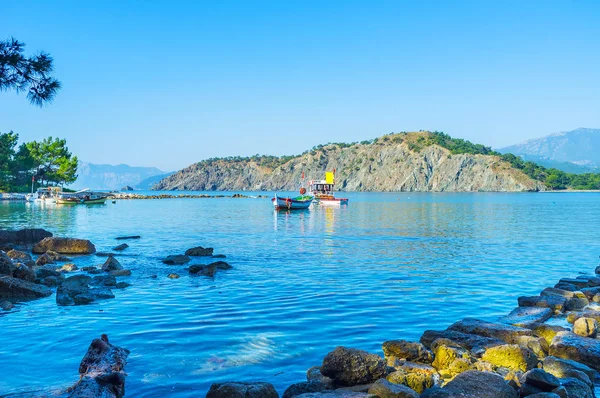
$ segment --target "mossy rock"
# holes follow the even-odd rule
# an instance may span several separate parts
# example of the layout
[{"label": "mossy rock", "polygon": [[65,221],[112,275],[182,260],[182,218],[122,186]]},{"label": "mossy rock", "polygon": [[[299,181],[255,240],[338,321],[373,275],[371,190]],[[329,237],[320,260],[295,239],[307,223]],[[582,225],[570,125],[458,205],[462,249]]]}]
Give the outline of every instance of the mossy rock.
[{"label": "mossy rock", "polygon": [[503,367],[512,370],[520,370],[524,372],[529,370],[537,366],[538,359],[534,353],[530,350],[514,344],[508,344],[500,346],[493,347],[486,350],[481,359],[486,362],[498,367]]}]

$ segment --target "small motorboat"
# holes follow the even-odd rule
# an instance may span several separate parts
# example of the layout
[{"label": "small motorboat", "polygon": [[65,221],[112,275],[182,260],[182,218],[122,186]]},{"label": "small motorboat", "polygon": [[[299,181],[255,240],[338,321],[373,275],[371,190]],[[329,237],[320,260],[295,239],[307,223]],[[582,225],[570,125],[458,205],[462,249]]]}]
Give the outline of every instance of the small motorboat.
[{"label": "small motorboat", "polygon": [[312,203],[314,198],[309,195],[302,195],[295,198],[284,197],[280,197],[277,195],[272,199],[275,209],[280,210],[297,210],[308,209]]},{"label": "small motorboat", "polygon": [[309,181],[309,194],[314,196],[315,204],[324,205],[348,205],[348,198],[336,198],[334,194],[334,188],[335,184],[334,182],[335,168],[333,172],[326,172],[326,180],[313,180]]},{"label": "small motorboat", "polygon": [[87,189],[73,193],[62,193],[56,196],[56,203],[61,204],[103,204],[106,202],[108,195],[102,192],[93,192]]}]

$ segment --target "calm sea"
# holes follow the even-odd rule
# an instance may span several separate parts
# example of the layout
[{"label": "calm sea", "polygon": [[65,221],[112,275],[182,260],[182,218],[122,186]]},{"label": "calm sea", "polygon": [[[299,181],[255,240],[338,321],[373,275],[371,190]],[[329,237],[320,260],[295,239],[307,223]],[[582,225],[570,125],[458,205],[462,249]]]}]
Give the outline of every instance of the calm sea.
[{"label": "calm sea", "polygon": [[[106,332],[113,343],[130,349],[126,395],[133,397],[167,396],[178,397],[203,396],[213,381],[271,381],[281,393],[291,383],[305,381],[305,372],[339,344],[381,353],[381,343],[388,339],[418,339],[425,329],[442,329],[466,316],[492,320],[512,310],[519,295],[533,295],[563,277],[594,270],[600,251],[600,193],[483,194],[349,193],[350,205],[339,208],[319,208],[293,213],[274,213],[269,199],[184,199],[120,201],[100,206],[42,206],[0,203],[0,228],[42,227],[57,235],[91,239],[99,251],[107,251],[118,244],[117,235],[142,235],[117,259],[134,274],[124,279],[133,285],[125,290],[113,290],[117,298],[83,306],[57,307],[55,297],[19,304],[12,312],[0,313],[0,394],[17,394],[63,388],[78,379],[78,365],[92,339]],[[215,248],[215,254],[224,254],[234,269],[218,274],[214,279],[188,275],[183,266],[162,265],[160,259],[198,245]],[[104,259],[90,255],[73,261],[79,266],[102,264]],[[172,272],[182,275],[179,280],[166,278]],[[191,263],[208,263],[209,259],[194,259]]]}]

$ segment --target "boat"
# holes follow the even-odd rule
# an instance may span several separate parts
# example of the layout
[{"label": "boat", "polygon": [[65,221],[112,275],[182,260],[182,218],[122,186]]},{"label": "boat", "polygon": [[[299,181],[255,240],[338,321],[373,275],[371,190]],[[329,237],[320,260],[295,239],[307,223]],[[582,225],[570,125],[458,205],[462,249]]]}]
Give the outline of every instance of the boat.
[{"label": "boat", "polygon": [[333,172],[326,172],[325,180],[309,180],[309,195],[313,196],[315,204],[324,205],[348,205],[348,198],[336,198],[334,193],[335,181],[335,168]]},{"label": "boat", "polygon": [[26,200],[29,202],[54,203],[55,203],[55,197],[62,192],[60,187],[46,187],[44,188],[38,188],[35,193],[31,193],[26,195]]},{"label": "boat", "polygon": [[66,193],[62,192],[56,196],[56,203],[61,204],[103,204],[107,201],[108,194],[100,192],[93,192],[88,189],[84,189],[84,190],[72,193]]},{"label": "boat", "polygon": [[272,200],[276,210],[297,210],[308,209],[312,203],[313,197],[309,195],[302,195],[294,198],[286,197],[279,197],[277,194]]}]

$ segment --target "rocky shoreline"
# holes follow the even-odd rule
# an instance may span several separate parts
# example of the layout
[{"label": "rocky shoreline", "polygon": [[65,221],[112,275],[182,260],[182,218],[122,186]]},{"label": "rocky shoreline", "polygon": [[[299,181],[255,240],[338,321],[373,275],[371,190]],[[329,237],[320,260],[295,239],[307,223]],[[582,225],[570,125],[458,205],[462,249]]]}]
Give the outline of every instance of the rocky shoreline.
[{"label": "rocky shoreline", "polygon": [[198,195],[188,194],[182,194],[180,195],[166,194],[146,195],[131,193],[113,193],[109,198],[122,200],[133,199],[194,199],[217,198],[245,198],[243,199],[252,198],[267,198],[270,196],[262,195],[250,196],[241,194],[225,195],[217,194],[219,195],[214,195],[202,194]]},{"label": "rocky shoreline", "polygon": [[[560,280],[555,286],[543,289],[539,295],[518,297],[518,307],[495,322],[467,318],[454,323],[445,330],[426,330],[418,341],[392,340],[382,343],[383,355],[341,346],[326,355],[321,363],[308,369],[306,379],[287,387],[282,398],[338,398],[343,397],[448,398],[452,397],[507,398],[527,397],[536,398],[595,398],[595,386],[600,384],[600,265],[593,273]],[[115,298],[111,289],[128,288],[129,283],[116,279],[132,275],[115,257],[130,246],[125,243],[117,244],[110,252],[99,253],[89,240],[55,237],[50,232],[39,230],[0,231],[0,308],[9,312],[17,302],[47,297],[56,292],[56,305],[84,305],[98,300]],[[122,397],[125,390],[125,367],[128,350],[111,345],[104,334],[100,339],[94,340],[80,366],[80,381],[64,392],[68,397]],[[166,267],[165,277],[176,280],[180,276],[170,270],[179,265],[192,276],[213,277],[232,268],[220,253],[215,256],[213,249],[199,246],[188,249],[184,254],[172,254],[162,260]],[[207,398],[238,397],[280,397],[271,383],[263,382],[230,382],[213,384],[207,394]],[[102,265],[77,267],[68,256],[89,256],[93,255],[107,257]],[[141,236],[124,236],[114,238],[118,242],[136,242]],[[207,259],[206,263],[187,265],[193,258]]]}]

